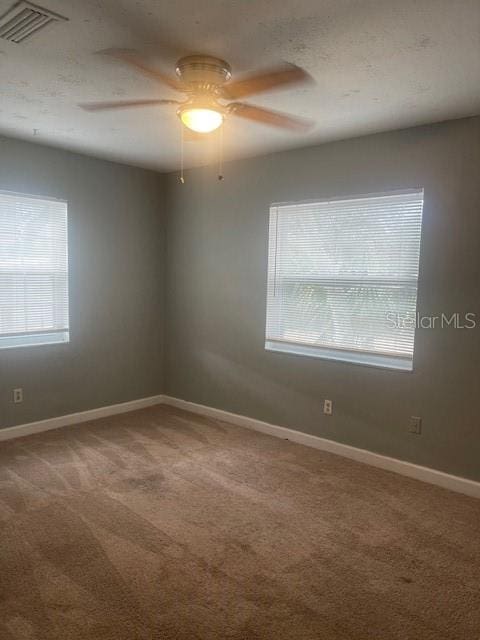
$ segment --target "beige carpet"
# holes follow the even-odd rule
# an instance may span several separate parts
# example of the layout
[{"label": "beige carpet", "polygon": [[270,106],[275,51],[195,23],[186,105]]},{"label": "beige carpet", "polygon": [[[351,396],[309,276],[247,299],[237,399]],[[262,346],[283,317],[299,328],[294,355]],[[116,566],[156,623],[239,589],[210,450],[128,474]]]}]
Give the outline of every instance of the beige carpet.
[{"label": "beige carpet", "polygon": [[480,501],[462,496],[305,447],[170,408],[157,407],[0,444],[0,639],[5,640],[184,640],[207,639],[256,640],[390,640],[476,640],[480,639]]}]

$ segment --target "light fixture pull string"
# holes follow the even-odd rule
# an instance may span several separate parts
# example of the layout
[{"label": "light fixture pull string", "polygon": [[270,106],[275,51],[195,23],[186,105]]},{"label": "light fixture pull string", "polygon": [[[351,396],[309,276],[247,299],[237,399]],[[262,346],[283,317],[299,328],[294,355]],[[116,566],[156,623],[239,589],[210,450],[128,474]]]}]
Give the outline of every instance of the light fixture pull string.
[{"label": "light fixture pull string", "polygon": [[181,166],[180,177],[180,181],[183,185],[185,183],[184,174],[184,126],[181,122],[180,127],[181,125]]},{"label": "light fixture pull string", "polygon": [[219,147],[218,151],[219,155],[218,180],[220,180],[220,181],[224,179],[223,172],[223,130],[224,124],[223,124],[219,127],[218,132],[219,130],[218,137]]}]

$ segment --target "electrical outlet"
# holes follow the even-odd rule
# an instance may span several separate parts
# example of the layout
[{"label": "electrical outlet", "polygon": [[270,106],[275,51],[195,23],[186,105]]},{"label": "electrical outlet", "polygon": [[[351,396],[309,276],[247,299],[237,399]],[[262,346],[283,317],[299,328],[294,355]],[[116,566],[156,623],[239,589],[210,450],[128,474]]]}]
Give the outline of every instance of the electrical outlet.
[{"label": "electrical outlet", "polygon": [[331,400],[325,399],[324,402],[324,406],[323,411],[325,415],[332,415],[333,411],[333,407],[332,402]]},{"label": "electrical outlet", "polygon": [[21,388],[17,388],[13,390],[13,402],[16,403],[22,403],[23,401],[23,389]]},{"label": "electrical outlet", "polygon": [[417,416],[412,416],[410,417],[409,428],[409,432],[413,434],[420,435],[422,431],[422,418]]}]

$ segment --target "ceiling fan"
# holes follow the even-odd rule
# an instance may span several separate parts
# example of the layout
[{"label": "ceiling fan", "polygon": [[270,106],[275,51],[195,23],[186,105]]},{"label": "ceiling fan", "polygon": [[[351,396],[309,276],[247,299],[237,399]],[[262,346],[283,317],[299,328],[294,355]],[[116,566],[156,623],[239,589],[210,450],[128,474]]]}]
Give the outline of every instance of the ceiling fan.
[{"label": "ceiling fan", "polygon": [[231,100],[235,100],[283,86],[304,83],[311,80],[309,74],[299,67],[291,64],[287,64],[256,74],[232,81],[232,73],[230,65],[225,61],[215,57],[206,55],[191,55],[181,58],[176,65],[176,76],[171,76],[153,67],[135,51],[122,49],[110,49],[102,52],[130,65],[138,71],[176,91],[186,94],[186,99],[182,101],[169,99],[126,100],[122,101],[85,103],[79,106],[88,111],[94,111],[162,105],[177,105],[177,114],[185,127],[198,134],[205,134],[213,131],[221,126],[226,116],[233,115],[263,124],[294,131],[306,131],[314,125],[311,121],[280,112],[258,107],[244,102],[224,102]]}]

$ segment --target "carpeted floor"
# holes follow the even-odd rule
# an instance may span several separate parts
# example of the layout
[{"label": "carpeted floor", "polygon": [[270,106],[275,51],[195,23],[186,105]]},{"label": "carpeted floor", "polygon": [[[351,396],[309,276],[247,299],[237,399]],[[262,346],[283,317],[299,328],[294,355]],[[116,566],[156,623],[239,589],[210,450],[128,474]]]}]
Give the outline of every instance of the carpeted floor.
[{"label": "carpeted floor", "polygon": [[329,454],[170,408],[156,407],[0,444],[0,639],[5,640],[261,640],[479,640],[480,634],[480,502]]}]

